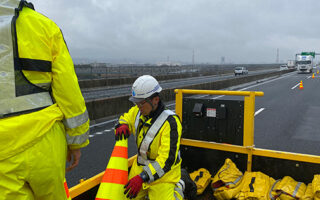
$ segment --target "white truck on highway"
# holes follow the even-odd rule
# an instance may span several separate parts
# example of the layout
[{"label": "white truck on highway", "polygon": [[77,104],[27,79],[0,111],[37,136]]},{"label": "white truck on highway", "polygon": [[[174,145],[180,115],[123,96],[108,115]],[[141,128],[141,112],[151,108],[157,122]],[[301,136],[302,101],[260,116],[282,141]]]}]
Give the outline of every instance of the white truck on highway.
[{"label": "white truck on highway", "polygon": [[287,65],[288,68],[291,69],[295,69],[296,65],[296,64],[295,60],[288,60]]},{"label": "white truck on highway", "polygon": [[296,60],[296,62],[298,73],[312,73],[313,67],[313,56],[311,55],[297,55]]}]

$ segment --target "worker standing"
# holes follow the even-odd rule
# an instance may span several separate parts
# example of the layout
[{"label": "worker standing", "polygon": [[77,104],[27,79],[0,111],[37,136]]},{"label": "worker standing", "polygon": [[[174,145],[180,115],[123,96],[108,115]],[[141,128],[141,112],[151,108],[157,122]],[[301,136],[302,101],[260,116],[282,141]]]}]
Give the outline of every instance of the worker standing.
[{"label": "worker standing", "polygon": [[125,194],[127,194],[127,198],[144,199],[147,195],[150,200],[162,200],[183,199],[182,187],[177,187],[179,181],[181,176],[181,160],[179,152],[182,128],[181,123],[177,115],[170,110],[165,109],[165,106],[160,99],[159,94],[162,89],[156,79],[149,75],[145,75],[138,78],[134,83],[132,87],[132,96],[130,99],[135,105],[126,113],[121,116],[118,123],[115,128],[115,136],[117,140],[129,137],[132,132],[135,138],[138,149],[138,156],[134,161],[129,174],[129,180],[125,187]]},{"label": "worker standing", "polygon": [[84,100],[79,87],[73,64],[61,31],[53,21],[35,11],[33,5],[23,0],[0,1],[0,138],[0,200],[67,200],[64,184],[66,158],[73,163],[66,169],[68,171],[78,165],[81,154],[80,149],[88,145],[89,125],[89,119]]}]

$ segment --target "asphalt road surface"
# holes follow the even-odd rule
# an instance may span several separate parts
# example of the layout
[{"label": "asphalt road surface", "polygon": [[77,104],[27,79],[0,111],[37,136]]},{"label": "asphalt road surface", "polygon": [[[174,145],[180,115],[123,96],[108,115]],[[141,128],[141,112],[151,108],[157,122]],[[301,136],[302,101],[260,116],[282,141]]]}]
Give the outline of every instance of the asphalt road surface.
[{"label": "asphalt road surface", "polygon": [[[320,99],[320,94],[319,90],[320,84],[320,75],[317,75],[313,80],[310,74],[297,74],[297,72],[293,72],[284,75],[259,82],[254,82],[226,89],[233,90],[258,91],[264,91],[264,97],[256,97],[255,112],[255,143],[256,147],[270,149],[301,153],[313,154],[315,155],[320,154],[320,133],[319,129]],[[81,178],[89,178],[103,171],[106,167],[115,143],[113,127],[117,119],[112,119],[91,127],[90,145],[82,150],[82,156],[80,164],[77,168],[70,172],[66,175],[69,187],[76,185]],[[129,137],[129,156],[133,156],[136,152],[136,147],[133,137]],[[217,96],[205,97],[205,98],[232,99],[240,99],[244,97]],[[302,80],[304,89],[300,91],[298,83]],[[173,106],[173,103],[168,102]]]}]

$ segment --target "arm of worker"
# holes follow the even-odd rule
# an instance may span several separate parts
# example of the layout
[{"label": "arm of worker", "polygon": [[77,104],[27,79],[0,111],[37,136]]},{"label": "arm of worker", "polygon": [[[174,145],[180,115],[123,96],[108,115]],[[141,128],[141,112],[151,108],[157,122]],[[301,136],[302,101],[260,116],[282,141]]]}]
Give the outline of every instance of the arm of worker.
[{"label": "arm of worker", "polygon": [[133,106],[128,112],[121,115],[119,119],[117,124],[115,126],[115,139],[118,140],[124,138],[124,139],[129,137],[131,133],[135,133],[135,120],[139,110],[137,106]]},{"label": "arm of worker", "polygon": [[179,151],[180,145],[180,141],[182,129],[181,124],[177,116],[169,116],[162,128],[163,129],[161,139],[161,145],[159,146],[158,155],[156,158],[155,162],[143,167],[144,170],[147,174],[149,178],[149,182],[152,182],[160,178],[171,169],[172,166],[177,162]]},{"label": "arm of worker", "polygon": [[73,63],[62,34],[58,26],[52,39],[52,53],[53,57],[52,64],[52,94],[55,101],[64,115],[63,123],[65,127],[68,147],[68,161],[72,161],[72,164],[66,169],[69,171],[78,165],[81,155],[80,148],[87,146],[89,143],[88,136],[89,138],[89,118],[84,99],[81,92],[75,72]]}]

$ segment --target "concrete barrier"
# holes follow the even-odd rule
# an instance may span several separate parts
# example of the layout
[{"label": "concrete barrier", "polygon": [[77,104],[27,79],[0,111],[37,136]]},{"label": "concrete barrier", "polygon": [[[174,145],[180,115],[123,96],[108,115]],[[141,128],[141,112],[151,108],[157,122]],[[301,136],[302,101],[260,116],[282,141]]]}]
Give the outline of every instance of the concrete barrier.
[{"label": "concrete barrier", "polygon": [[[121,96],[116,97],[99,99],[91,100],[86,101],[86,105],[88,110],[90,119],[95,120],[109,116],[120,114],[126,112],[133,104],[128,100],[131,95],[127,95]],[[182,89],[194,89],[213,90],[217,90],[237,85],[254,81],[274,76],[279,76],[282,74],[290,72],[290,70],[286,71],[278,71],[256,75],[240,76],[223,80],[207,83],[182,87]],[[166,89],[161,92],[161,99],[164,101],[170,101],[175,99],[175,95],[174,91],[175,87],[170,89]],[[132,80],[130,84],[132,84],[134,80]]]}]

